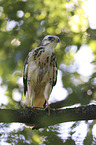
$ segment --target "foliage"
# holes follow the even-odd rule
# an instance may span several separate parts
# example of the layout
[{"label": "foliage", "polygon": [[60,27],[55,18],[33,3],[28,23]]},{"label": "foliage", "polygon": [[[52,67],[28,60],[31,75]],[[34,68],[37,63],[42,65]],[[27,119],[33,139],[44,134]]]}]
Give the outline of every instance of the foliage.
[{"label": "foliage", "polygon": [[[96,66],[96,41],[95,43],[96,35],[95,36],[96,30],[93,30],[89,27],[87,18],[82,7],[84,1],[80,0],[76,1],[77,0],[42,0],[13,0],[1,0],[0,13],[0,69],[1,87],[6,90],[6,95],[8,98],[8,103],[5,108],[17,108],[21,106],[21,100],[14,99],[13,94],[18,92],[19,94],[23,94],[23,88],[20,82],[21,76],[22,78],[22,73],[24,61],[29,51],[40,45],[41,45],[43,37],[48,34],[59,35],[61,42],[55,50],[57,58],[58,65],[58,69],[62,70],[62,77],[63,87],[68,91],[68,95],[66,99],[67,100],[65,106],[69,105],[78,104],[78,103],[83,104],[87,104],[91,102],[95,102],[96,94],[95,89],[96,91],[96,72],[95,74],[96,69],[95,64]],[[80,50],[82,45],[86,45],[90,47],[92,51],[94,59],[91,63],[94,67],[93,71],[91,75],[87,77],[82,76],[79,71],[79,65],[76,66],[74,57],[76,53]],[[55,132],[53,137],[55,140]],[[87,134],[90,135],[90,132]],[[4,103],[2,106],[4,107]],[[50,140],[50,138],[47,139]],[[75,65],[75,70],[74,68]],[[18,94],[17,97],[18,98]]]}]

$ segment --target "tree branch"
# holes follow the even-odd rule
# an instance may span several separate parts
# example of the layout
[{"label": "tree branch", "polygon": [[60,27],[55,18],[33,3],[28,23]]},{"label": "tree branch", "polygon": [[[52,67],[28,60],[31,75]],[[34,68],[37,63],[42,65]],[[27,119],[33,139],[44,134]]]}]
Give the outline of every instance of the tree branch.
[{"label": "tree branch", "polygon": [[15,122],[24,123],[28,125],[35,126],[37,128],[46,127],[50,125],[53,125],[59,123],[72,121],[89,120],[96,119],[96,106],[94,105],[85,105],[87,106],[83,106],[71,108],[61,109],[51,110],[50,115],[49,117],[48,115],[48,111],[44,110],[40,110],[31,108],[21,109],[0,109],[0,122],[8,123]]}]

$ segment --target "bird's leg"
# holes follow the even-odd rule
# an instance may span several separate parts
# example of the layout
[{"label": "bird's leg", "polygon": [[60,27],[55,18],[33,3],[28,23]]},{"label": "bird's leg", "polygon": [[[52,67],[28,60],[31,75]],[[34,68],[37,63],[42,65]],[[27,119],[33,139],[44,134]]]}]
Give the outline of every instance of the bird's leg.
[{"label": "bird's leg", "polygon": [[30,91],[31,89],[30,94],[30,105],[33,109],[34,106],[33,105],[33,100],[35,97],[35,92],[33,88],[34,87],[30,85]]},{"label": "bird's leg", "polygon": [[30,105],[31,107],[31,89],[29,88],[31,88],[30,84],[30,80],[28,80],[27,83],[27,89],[28,89],[26,93],[25,101],[25,105],[29,107]]},{"label": "bird's leg", "polygon": [[47,103],[47,108],[45,109],[48,109],[48,114],[50,117],[50,109],[51,109],[48,103],[48,101],[51,91],[52,87],[50,83],[47,83],[46,87],[45,85],[44,96]]},{"label": "bird's leg", "polygon": [[48,100],[46,100],[47,104],[46,107],[44,102],[44,108],[43,109],[47,111],[48,111],[48,115],[50,116],[50,111],[51,109],[48,103]]},{"label": "bird's leg", "polygon": [[48,100],[47,102],[48,114],[50,117],[50,107],[48,103]]}]

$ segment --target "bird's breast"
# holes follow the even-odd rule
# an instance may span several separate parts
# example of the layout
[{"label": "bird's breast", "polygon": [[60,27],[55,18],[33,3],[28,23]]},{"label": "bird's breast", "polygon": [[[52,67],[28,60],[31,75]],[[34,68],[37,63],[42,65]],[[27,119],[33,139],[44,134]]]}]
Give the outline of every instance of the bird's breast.
[{"label": "bird's breast", "polygon": [[35,60],[33,60],[29,62],[28,71],[28,79],[32,81],[34,84],[34,85],[37,84],[35,85],[39,84],[40,85],[41,84],[42,85],[47,83],[51,75],[52,71],[52,66],[50,62],[51,62],[51,55],[48,53],[41,53],[43,54],[34,61]]}]

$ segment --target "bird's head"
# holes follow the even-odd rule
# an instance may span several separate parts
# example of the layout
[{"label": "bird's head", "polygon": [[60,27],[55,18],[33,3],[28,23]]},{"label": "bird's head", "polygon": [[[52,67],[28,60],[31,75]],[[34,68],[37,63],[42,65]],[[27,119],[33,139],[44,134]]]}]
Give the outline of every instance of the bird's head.
[{"label": "bird's head", "polygon": [[58,36],[50,35],[46,35],[48,36],[45,36],[42,42],[43,46],[49,47],[53,49],[56,47],[60,40]]}]

